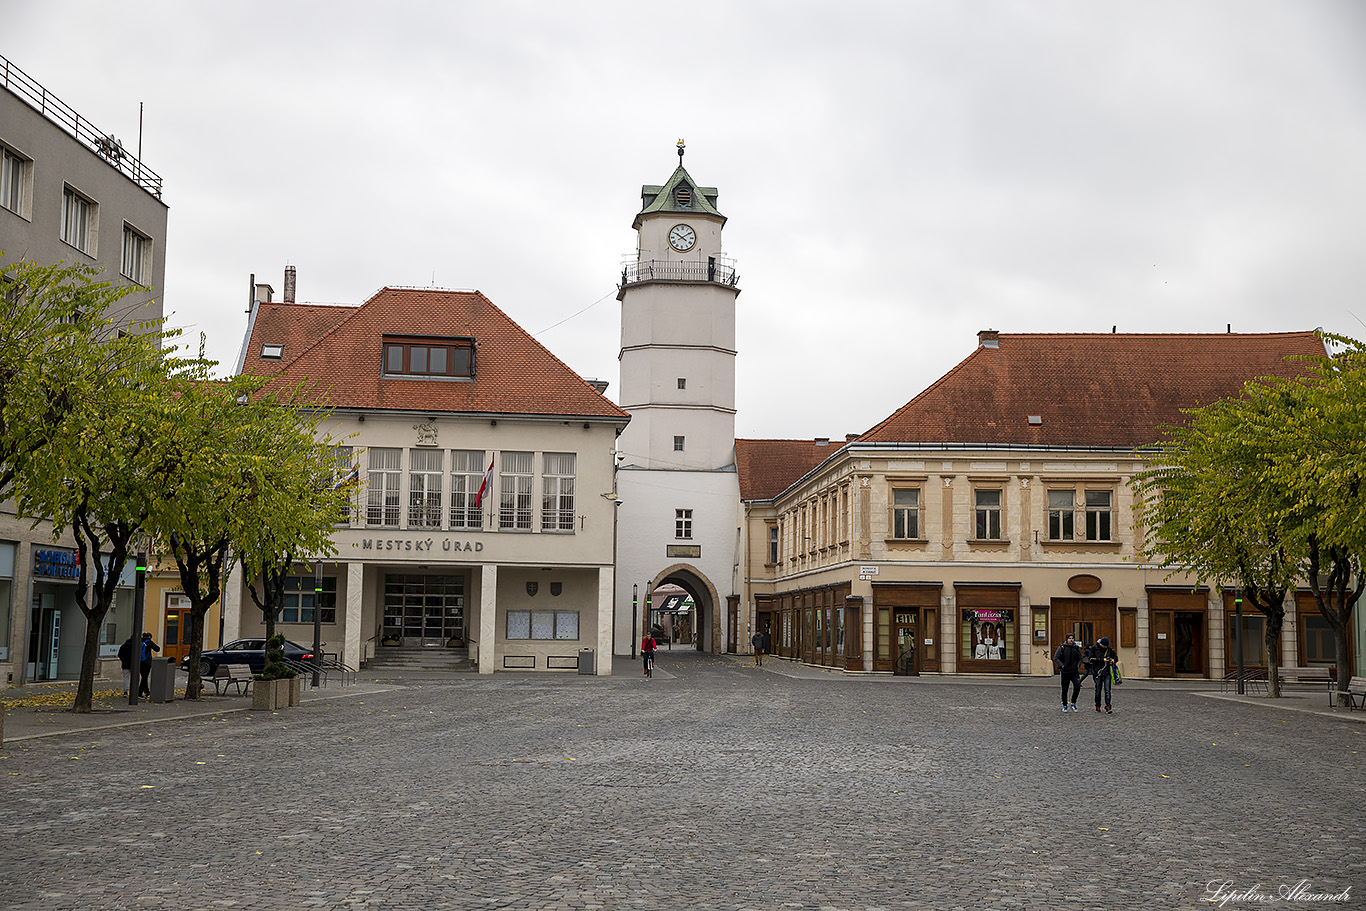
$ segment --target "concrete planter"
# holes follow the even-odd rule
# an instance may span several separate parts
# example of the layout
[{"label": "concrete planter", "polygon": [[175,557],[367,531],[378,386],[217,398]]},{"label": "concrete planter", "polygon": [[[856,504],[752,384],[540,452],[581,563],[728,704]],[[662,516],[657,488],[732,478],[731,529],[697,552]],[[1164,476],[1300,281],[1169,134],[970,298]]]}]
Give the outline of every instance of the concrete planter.
[{"label": "concrete planter", "polygon": [[301,678],[295,678],[268,680],[253,680],[253,700],[252,709],[257,710],[276,710],[299,705],[301,700]]}]

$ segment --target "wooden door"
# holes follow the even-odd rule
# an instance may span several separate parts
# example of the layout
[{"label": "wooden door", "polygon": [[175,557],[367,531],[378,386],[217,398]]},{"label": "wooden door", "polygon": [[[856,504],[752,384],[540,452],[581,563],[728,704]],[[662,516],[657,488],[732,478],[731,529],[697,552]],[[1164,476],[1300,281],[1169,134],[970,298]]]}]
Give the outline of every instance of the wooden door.
[{"label": "wooden door", "polygon": [[738,621],[739,615],[738,600],[728,599],[728,627],[726,651],[733,654],[738,653]]},{"label": "wooden door", "polygon": [[892,610],[887,607],[876,607],[875,612],[874,641],[874,670],[888,672],[893,670],[892,627]]},{"label": "wooden door", "polygon": [[1151,653],[1150,676],[1155,677],[1174,677],[1176,673],[1174,658],[1173,617],[1174,612],[1169,610],[1151,610],[1150,614],[1151,632]]},{"label": "wooden door", "polygon": [[921,608],[920,641],[918,645],[919,663],[920,670],[924,672],[938,672],[940,668],[939,657],[938,628],[938,608]]},{"label": "wooden door", "polygon": [[1053,644],[1055,648],[1069,632],[1074,634],[1078,643],[1084,648],[1088,648],[1101,638],[1108,638],[1112,648],[1118,650],[1116,604],[1115,599],[1085,598],[1054,598],[1051,602]]},{"label": "wooden door", "polygon": [[1205,631],[1207,592],[1150,590],[1149,627],[1150,673],[1152,677],[1208,676],[1208,638]]},{"label": "wooden door", "polygon": [[862,612],[860,607],[854,606],[848,606],[844,608],[845,614],[845,668],[851,670],[863,670]]}]

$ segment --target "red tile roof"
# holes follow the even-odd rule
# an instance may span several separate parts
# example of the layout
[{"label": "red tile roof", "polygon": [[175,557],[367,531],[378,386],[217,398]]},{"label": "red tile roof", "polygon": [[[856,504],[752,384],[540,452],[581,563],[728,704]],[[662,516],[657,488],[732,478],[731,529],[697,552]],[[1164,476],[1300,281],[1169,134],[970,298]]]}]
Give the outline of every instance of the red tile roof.
[{"label": "red tile roof", "polygon": [[[542,415],[627,421],[630,416],[598,392],[479,292],[461,292],[384,287],[358,308],[274,303],[260,305],[248,344],[243,372],[255,374],[275,374],[291,382],[305,382],[318,389],[324,402],[339,409],[398,410],[456,413]],[[385,335],[475,338],[475,376],[472,382],[385,376],[381,370],[381,338]],[[284,344],[283,361],[259,358],[264,344]]]},{"label": "red tile roof", "polygon": [[843,443],[826,442],[822,444],[812,440],[737,439],[734,444],[741,500],[767,500],[776,497],[809,471],[843,447]]},{"label": "red tile roof", "polygon": [[[1135,448],[1158,440],[1162,427],[1183,422],[1181,410],[1238,395],[1247,381],[1267,375],[1287,376],[1305,372],[1304,363],[1285,359],[1296,355],[1323,356],[1326,348],[1315,332],[1258,334],[998,334],[998,347],[981,347],[913,400],[860,437],[859,443],[943,443]],[[1030,424],[1030,415],[1038,416],[1040,423]]]}]

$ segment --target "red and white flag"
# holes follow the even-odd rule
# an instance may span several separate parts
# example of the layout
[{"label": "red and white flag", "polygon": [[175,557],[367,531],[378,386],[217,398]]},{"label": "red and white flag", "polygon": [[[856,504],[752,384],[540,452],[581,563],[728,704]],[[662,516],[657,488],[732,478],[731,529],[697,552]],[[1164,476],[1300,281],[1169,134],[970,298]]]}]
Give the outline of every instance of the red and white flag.
[{"label": "red and white flag", "polygon": [[491,455],[490,464],[484,475],[481,485],[476,495],[476,508],[482,509],[482,504],[486,491],[490,488],[493,474],[493,466],[494,468],[493,456]]}]

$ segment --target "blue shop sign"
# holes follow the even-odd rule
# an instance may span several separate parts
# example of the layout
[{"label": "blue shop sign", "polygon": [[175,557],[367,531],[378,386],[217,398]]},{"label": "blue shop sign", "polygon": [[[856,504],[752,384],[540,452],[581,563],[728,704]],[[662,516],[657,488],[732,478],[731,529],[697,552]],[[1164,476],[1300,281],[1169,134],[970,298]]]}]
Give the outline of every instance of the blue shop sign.
[{"label": "blue shop sign", "polygon": [[37,550],[35,554],[33,575],[52,578],[79,579],[80,568],[75,551],[63,550]]}]

